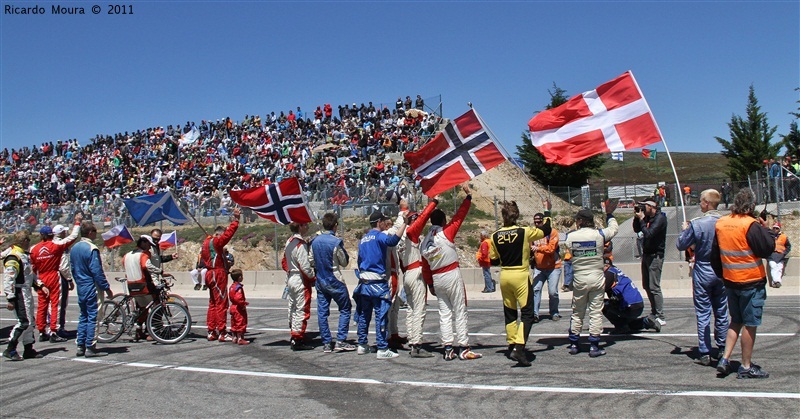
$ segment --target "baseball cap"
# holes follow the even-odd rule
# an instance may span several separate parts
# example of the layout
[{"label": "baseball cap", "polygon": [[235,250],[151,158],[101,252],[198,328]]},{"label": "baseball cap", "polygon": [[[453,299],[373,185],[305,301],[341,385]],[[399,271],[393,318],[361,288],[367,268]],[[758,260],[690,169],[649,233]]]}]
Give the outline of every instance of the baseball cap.
[{"label": "baseball cap", "polygon": [[39,233],[43,235],[53,235],[53,229],[49,226],[46,225],[42,227],[41,228],[39,232]]},{"label": "baseball cap", "polygon": [[577,212],[577,213],[575,217],[577,219],[582,219],[588,221],[593,221],[594,219],[594,215],[591,210],[587,209],[582,209]]},{"label": "baseball cap", "polygon": [[772,227],[774,228],[778,228],[778,229],[782,228],[782,226],[779,222],[775,222],[777,223],[774,223]]},{"label": "baseball cap", "polygon": [[639,201],[636,203],[641,204],[649,205],[653,207],[658,207],[658,205],[652,200],[647,200],[643,201]]},{"label": "baseball cap", "polygon": [[374,224],[380,221],[387,220],[390,218],[386,216],[379,210],[377,210],[370,215],[369,220],[370,224]]},{"label": "baseball cap", "polygon": [[142,235],[140,238],[145,240],[149,242],[151,245],[152,246],[156,246],[156,243],[155,243],[153,238],[149,235]]},{"label": "baseball cap", "polygon": [[53,229],[53,234],[55,234],[57,235],[67,231],[69,230],[64,226],[59,224],[60,225],[56,225]]}]

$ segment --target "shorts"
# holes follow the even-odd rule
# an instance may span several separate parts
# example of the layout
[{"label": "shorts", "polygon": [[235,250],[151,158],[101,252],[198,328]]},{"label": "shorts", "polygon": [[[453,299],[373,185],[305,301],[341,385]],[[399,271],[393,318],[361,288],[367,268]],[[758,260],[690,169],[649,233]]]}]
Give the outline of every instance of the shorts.
[{"label": "shorts", "polygon": [[728,306],[731,318],[731,323],[736,324],[742,324],[749,327],[756,327],[761,325],[762,320],[763,308],[766,298],[766,294],[765,283],[755,288],[749,289],[740,289],[726,288],[728,300]]}]

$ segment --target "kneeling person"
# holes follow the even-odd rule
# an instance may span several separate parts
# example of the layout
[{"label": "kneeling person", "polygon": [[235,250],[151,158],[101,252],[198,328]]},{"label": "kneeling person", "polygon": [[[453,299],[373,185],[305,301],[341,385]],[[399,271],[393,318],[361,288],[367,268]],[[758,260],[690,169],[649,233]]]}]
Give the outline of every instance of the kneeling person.
[{"label": "kneeling person", "polygon": [[659,333],[661,328],[659,323],[647,317],[639,317],[643,311],[643,299],[639,291],[629,278],[606,257],[604,261],[605,281],[605,291],[609,298],[605,301],[602,313],[615,327],[615,333],[625,333],[647,329],[652,329]]}]

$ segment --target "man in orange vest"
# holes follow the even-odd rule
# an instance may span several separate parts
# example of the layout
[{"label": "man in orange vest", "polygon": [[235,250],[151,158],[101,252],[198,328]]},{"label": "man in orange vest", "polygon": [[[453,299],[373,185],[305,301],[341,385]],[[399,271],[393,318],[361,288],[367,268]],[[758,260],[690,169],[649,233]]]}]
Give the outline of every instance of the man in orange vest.
[{"label": "man in orange vest", "polygon": [[769,258],[768,263],[771,275],[770,286],[774,288],[780,288],[782,283],[783,270],[788,259],[788,255],[791,250],[791,245],[786,235],[781,230],[781,223],[775,222],[772,227],[772,234],[775,239],[775,250]]},{"label": "man in orange vest", "polygon": [[755,218],[751,215],[755,209],[755,195],[751,189],[745,187],[736,194],[730,215],[722,217],[717,221],[715,228],[716,237],[712,246],[711,265],[719,277],[723,278],[727,294],[731,323],[727,333],[725,350],[717,365],[717,371],[724,376],[731,373],[729,359],[741,332],[742,361],[737,374],[737,378],[768,378],[769,374],[751,362],[757,328],[761,323],[764,302],[766,298],[766,271],[761,258],[767,258],[774,252],[775,242],[769,231],[764,225],[764,220]]},{"label": "man in orange vest", "polygon": [[490,237],[486,231],[480,231],[480,243],[478,252],[476,252],[476,259],[480,267],[481,267],[484,279],[485,285],[481,293],[491,293],[496,291],[495,282],[492,278],[491,273],[491,262],[489,256]]},{"label": "man in orange vest", "polygon": [[[559,304],[558,285],[561,275],[562,263],[558,252],[559,234],[558,230],[552,229],[550,234],[534,242],[531,249],[534,261],[533,288],[534,312],[533,323],[539,323],[539,312],[542,290],[546,281],[547,285],[549,297],[549,313],[551,321],[557,321],[562,317],[559,312],[558,306]],[[549,210],[544,213],[535,213],[533,221],[537,229],[543,226],[545,216],[549,217]]]}]

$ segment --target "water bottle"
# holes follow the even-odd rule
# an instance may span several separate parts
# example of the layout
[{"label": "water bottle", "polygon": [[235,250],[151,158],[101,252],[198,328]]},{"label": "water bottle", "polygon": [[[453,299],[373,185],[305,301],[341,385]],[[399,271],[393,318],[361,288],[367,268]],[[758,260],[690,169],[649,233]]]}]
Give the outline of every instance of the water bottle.
[{"label": "water bottle", "polygon": [[289,292],[288,286],[286,286],[283,291],[281,298],[285,300],[288,298]]}]

